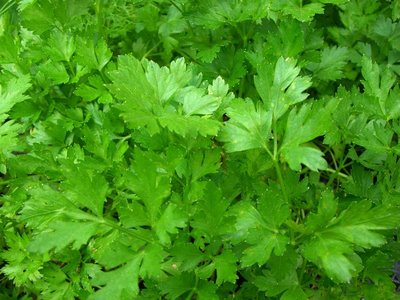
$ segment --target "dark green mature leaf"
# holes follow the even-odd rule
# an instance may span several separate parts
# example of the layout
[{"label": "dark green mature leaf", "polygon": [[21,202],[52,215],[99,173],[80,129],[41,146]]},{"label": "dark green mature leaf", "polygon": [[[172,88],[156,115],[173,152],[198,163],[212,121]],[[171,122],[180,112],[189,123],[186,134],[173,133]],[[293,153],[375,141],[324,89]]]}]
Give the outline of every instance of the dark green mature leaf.
[{"label": "dark green mature leaf", "polygon": [[284,201],[280,192],[276,187],[271,186],[259,200],[259,203],[257,208],[246,202],[240,203],[233,210],[237,216],[237,220],[235,226],[237,231],[233,237],[250,245],[243,251],[243,256],[241,260],[243,266],[250,266],[256,263],[263,265],[270,259],[272,252],[279,257],[285,253],[289,239],[280,228],[283,223],[288,219],[290,211],[288,206]]},{"label": "dark green mature leaf", "polygon": [[162,294],[163,294],[167,295],[168,299],[176,299],[194,288],[196,283],[195,282],[195,276],[191,273],[183,273],[177,276],[172,276],[168,277],[165,281],[160,282],[159,286],[161,290]]},{"label": "dark green mature leaf", "polygon": [[230,204],[228,200],[224,198],[220,189],[215,184],[208,182],[205,188],[203,197],[197,202],[196,209],[197,211],[193,218],[191,225],[194,229],[195,235],[202,236],[209,241],[230,231],[231,221],[226,215],[227,210]]},{"label": "dark green mature leaf", "polygon": [[[275,256],[270,260],[268,269],[264,269],[261,276],[256,276],[254,279],[254,284],[269,297],[275,297],[282,293],[281,299],[308,299],[300,285],[299,280],[296,270],[299,266],[301,262],[299,255],[294,249],[289,247],[283,256]],[[294,293],[296,293],[296,297],[294,297]]]},{"label": "dark green mature leaf", "polygon": [[333,217],[336,213],[337,200],[333,198],[330,193],[325,193],[321,199],[317,214],[310,216],[306,222],[307,230],[315,233],[311,237],[307,239],[303,246],[303,253],[306,258],[324,269],[328,276],[333,280],[339,282],[347,282],[361,270],[361,259],[355,252],[355,247],[369,248],[380,246],[386,242],[384,236],[376,231],[390,229],[397,226],[400,215],[400,209],[393,207],[378,206],[371,208],[371,203],[368,201],[354,202],[337,217]]}]

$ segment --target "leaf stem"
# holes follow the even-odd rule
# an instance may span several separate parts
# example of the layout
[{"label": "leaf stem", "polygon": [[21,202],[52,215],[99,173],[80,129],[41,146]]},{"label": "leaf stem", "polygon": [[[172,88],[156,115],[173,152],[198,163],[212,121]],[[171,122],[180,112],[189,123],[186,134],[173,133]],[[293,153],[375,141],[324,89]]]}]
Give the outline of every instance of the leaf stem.
[{"label": "leaf stem", "polygon": [[121,226],[115,223],[110,220],[107,220],[104,219],[98,223],[104,224],[114,229],[118,230],[131,236],[141,240],[149,243],[153,243],[153,241],[139,234]]},{"label": "leaf stem", "polygon": [[303,257],[303,262],[301,267],[300,272],[298,275],[298,281],[301,286],[301,283],[303,279],[304,274],[306,269],[307,264],[307,260]]},{"label": "leaf stem", "polygon": [[274,165],[278,179],[279,183],[281,187],[282,192],[285,202],[289,203],[288,202],[289,200],[286,189],[284,182],[284,181],[281,170],[279,163],[276,161],[274,161]]},{"label": "leaf stem", "polygon": [[193,287],[188,295],[185,299],[187,300],[191,300],[194,294],[197,289],[198,281],[198,277],[196,276],[195,286]]},{"label": "leaf stem", "polygon": [[288,203],[289,201],[284,181],[282,174],[281,168],[279,163],[278,152],[278,139],[276,125],[276,121],[274,117],[273,118],[273,122],[272,126],[273,134],[273,157],[272,155],[273,162],[278,180],[281,187],[282,192],[285,202]]}]

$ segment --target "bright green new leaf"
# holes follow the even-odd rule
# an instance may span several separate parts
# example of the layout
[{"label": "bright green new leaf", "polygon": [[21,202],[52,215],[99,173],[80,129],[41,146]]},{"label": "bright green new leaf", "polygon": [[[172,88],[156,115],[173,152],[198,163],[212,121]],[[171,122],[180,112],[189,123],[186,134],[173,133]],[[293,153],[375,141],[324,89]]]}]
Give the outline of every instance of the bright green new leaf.
[{"label": "bright green new leaf", "polygon": [[158,118],[160,125],[177,134],[183,137],[196,137],[199,135],[206,137],[207,136],[216,136],[221,126],[220,122],[206,116],[185,116],[178,114],[175,112],[166,112]]},{"label": "bright green new leaf", "polygon": [[221,102],[221,98],[217,97],[214,97],[210,95],[204,95],[202,90],[193,88],[195,89],[189,90],[184,94],[183,100],[183,108],[185,115],[189,116],[192,115],[207,115],[211,114],[219,108]]},{"label": "bright green new leaf", "polygon": [[208,86],[208,94],[217,97],[223,97],[227,95],[229,90],[229,87],[225,82],[219,75],[215,80],[213,80],[212,84]]},{"label": "bright green new leaf", "polygon": [[56,29],[50,36],[48,40],[48,45],[46,48],[46,50],[51,56],[54,61],[65,61],[69,62],[76,49],[75,41],[74,37],[70,34],[62,32]]},{"label": "bright green new leaf", "polygon": [[8,113],[11,108],[16,104],[25,100],[29,97],[23,94],[29,89],[31,85],[29,76],[26,75],[18,78],[14,78],[10,80],[6,86],[0,86],[0,115]]},{"label": "bright green new leaf", "polygon": [[269,138],[271,134],[271,126],[272,118],[271,114],[263,109],[261,105],[254,106],[254,103],[250,100],[243,101],[241,100],[237,100],[231,104],[227,111],[230,120],[226,122],[224,127],[218,138],[220,141],[225,143],[225,147],[228,152],[234,152],[266,147]]},{"label": "bright green new leaf", "polygon": [[152,134],[157,133],[159,130],[157,122],[153,112],[155,108],[159,105],[154,91],[150,83],[148,82],[141,64],[137,59],[128,55],[118,57],[118,69],[109,73],[113,83],[109,87],[110,91],[119,99],[124,102],[117,106],[122,111],[122,115],[129,125],[133,128],[147,127]]},{"label": "bright green new leaf", "polygon": [[70,79],[68,74],[63,63],[59,62],[54,62],[50,60],[48,60],[43,64],[39,66],[39,72],[37,75],[40,81],[41,80],[45,85],[44,81],[46,81],[48,85],[50,83],[54,85],[60,84],[67,83]]},{"label": "bright green new leaf", "polygon": [[257,68],[258,75],[255,76],[254,82],[258,92],[265,105],[273,114],[273,118],[277,120],[288,110],[291,105],[304,101],[308,96],[308,94],[303,92],[312,85],[310,79],[311,78],[299,76],[300,72],[300,68],[296,66],[296,61],[292,60],[292,59],[280,57],[276,63],[275,68],[270,64],[264,63]]},{"label": "bright green new leaf", "polygon": [[178,90],[186,86],[192,78],[192,73],[191,69],[187,67],[183,58],[181,58],[172,62],[169,68],[165,67],[161,67],[154,62],[150,61],[145,62],[146,77],[148,81],[152,87],[160,103],[165,103],[169,101],[175,94]]},{"label": "bright green new leaf", "polygon": [[[29,76],[24,75],[18,78],[14,78],[9,81],[7,85],[1,86],[0,84],[0,152],[1,152],[0,156],[10,157],[13,150],[18,149],[19,145],[17,138],[18,134],[20,133],[21,127],[18,123],[17,125],[14,120],[7,120],[9,111],[18,103],[22,102],[29,97],[23,94],[28,90],[31,85]],[[5,169],[2,173],[6,173]]]},{"label": "bright green new leaf", "polygon": [[95,70],[101,71],[107,64],[111,58],[112,54],[106,43],[104,39],[99,39],[96,43],[91,39],[77,38],[77,60],[82,66],[86,66],[92,69],[97,69]]}]

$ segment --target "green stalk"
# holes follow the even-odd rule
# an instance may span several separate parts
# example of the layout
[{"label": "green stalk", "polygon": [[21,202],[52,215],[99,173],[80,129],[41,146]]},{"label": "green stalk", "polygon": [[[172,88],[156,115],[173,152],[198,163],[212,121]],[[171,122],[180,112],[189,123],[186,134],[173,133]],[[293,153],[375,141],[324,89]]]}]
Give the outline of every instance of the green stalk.
[{"label": "green stalk", "polygon": [[196,274],[196,278],[195,285],[191,290],[187,297],[184,299],[188,300],[191,300],[194,294],[197,289],[198,282],[198,278]]},{"label": "green stalk", "polygon": [[97,33],[96,31],[97,36],[95,38],[95,42],[96,44],[100,36],[101,38],[103,35],[103,27],[104,23],[103,8],[103,1],[105,0],[96,0],[95,5],[96,19]]},{"label": "green stalk", "polygon": [[276,127],[276,121],[273,117],[273,141],[274,145],[273,152],[273,162],[278,180],[281,187],[282,192],[285,202],[289,203],[289,200],[286,189],[281,169],[279,162],[278,153],[279,155],[278,144],[278,139]]}]

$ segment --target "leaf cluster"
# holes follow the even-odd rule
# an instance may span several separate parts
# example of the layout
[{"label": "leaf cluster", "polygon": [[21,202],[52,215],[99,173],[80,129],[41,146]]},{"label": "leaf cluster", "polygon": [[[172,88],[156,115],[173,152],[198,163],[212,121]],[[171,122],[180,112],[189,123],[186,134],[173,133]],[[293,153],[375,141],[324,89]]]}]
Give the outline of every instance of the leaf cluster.
[{"label": "leaf cluster", "polygon": [[72,0],[10,1],[0,7],[0,264],[0,299],[247,299],[397,299],[399,290],[400,150],[398,143],[400,128],[399,82],[400,42],[399,31],[400,7],[397,1],[344,0],[245,0],[241,1],[145,0]]}]

